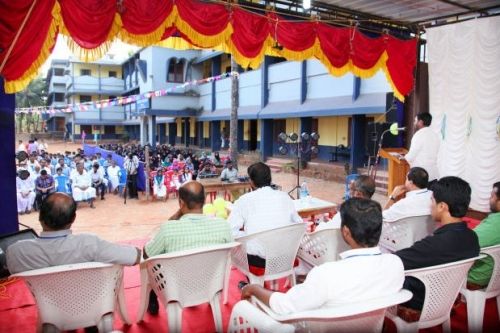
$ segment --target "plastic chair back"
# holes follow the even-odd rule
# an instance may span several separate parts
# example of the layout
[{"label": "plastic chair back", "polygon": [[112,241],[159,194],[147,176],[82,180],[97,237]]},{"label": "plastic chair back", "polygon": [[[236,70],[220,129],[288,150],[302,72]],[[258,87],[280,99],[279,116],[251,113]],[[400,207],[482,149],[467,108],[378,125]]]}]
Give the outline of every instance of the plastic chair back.
[{"label": "plastic chair back", "polygon": [[418,269],[405,271],[405,275],[417,278],[425,285],[425,296],[422,310],[420,318],[417,323],[408,323],[394,315],[395,309],[391,310],[392,314],[391,316],[397,327],[404,331],[404,327],[415,326],[419,329],[422,329],[439,325],[445,324],[445,331],[449,331],[450,315],[451,309],[463,284],[466,280],[468,271],[473,264],[475,260],[483,258],[485,256],[481,256],[455,262],[439,265]]},{"label": "plastic chair back", "polygon": [[310,233],[306,233],[301,242],[298,252],[298,257],[311,265],[316,266],[320,265],[324,263],[338,260],[339,253],[348,250],[349,246],[345,242],[342,237],[340,229],[326,229]]},{"label": "plastic chair back", "polygon": [[228,243],[166,254],[152,257],[141,263],[141,277],[142,281],[141,300],[138,316],[139,322],[144,316],[149,292],[152,288],[160,300],[167,308],[169,331],[174,332],[181,332],[182,308],[189,307],[209,302],[212,308],[217,330],[222,332],[222,324],[219,295],[223,290],[228,288],[230,268],[230,251],[240,246],[239,242]]},{"label": "plastic chair back", "polygon": [[416,216],[408,217],[392,222],[383,221],[382,232],[379,245],[392,252],[393,252],[410,247],[416,242],[432,234],[436,226],[435,222],[430,215],[424,215],[422,216]]},{"label": "plastic chair back", "polygon": [[[117,299],[120,305],[119,310],[124,322],[131,323],[126,312],[123,290],[123,266],[100,263],[91,262],[85,263],[56,266],[19,273],[12,276],[22,278],[30,289],[36,301],[39,314],[39,325],[46,324],[52,324],[60,330],[71,330],[83,327],[99,326],[103,316],[114,311]],[[108,332],[112,330],[112,326],[107,328]]]},{"label": "plastic chair back", "polygon": [[461,290],[461,294],[465,297],[467,304],[467,312],[469,332],[481,332],[483,327],[485,304],[487,299],[496,297],[497,301],[497,307],[500,312],[500,245],[488,247],[481,249],[481,253],[490,256],[493,260],[493,271],[489,282],[486,288],[478,290],[468,290],[465,283]]},{"label": "plastic chair back", "polygon": [[[305,233],[307,226],[304,222],[290,225],[265,231],[242,237],[235,239],[243,245],[232,254],[232,264],[250,278],[250,282],[262,284],[264,281],[273,280],[283,277],[290,276],[295,277],[293,267],[300,243]],[[249,269],[246,247],[249,242],[262,250],[265,256],[265,269],[263,277],[254,276]]]},{"label": "plastic chair back", "polygon": [[[295,331],[306,332],[368,332],[377,333],[382,331],[385,312],[388,307],[403,303],[411,299],[412,293],[406,290],[400,290],[399,292],[382,297],[365,301],[306,311],[284,315],[276,314],[268,307],[259,301],[254,299],[261,311],[247,302],[248,305],[239,306],[239,304],[247,301],[241,301],[236,304],[231,315],[228,332],[238,332],[237,328],[238,323],[244,323],[248,328],[248,325],[260,325],[265,324],[267,327],[263,327],[249,326],[252,328],[257,328],[259,332],[289,332],[290,326],[295,327]],[[271,330],[266,330],[266,328],[271,326]],[[249,304],[254,309],[249,308]]]}]

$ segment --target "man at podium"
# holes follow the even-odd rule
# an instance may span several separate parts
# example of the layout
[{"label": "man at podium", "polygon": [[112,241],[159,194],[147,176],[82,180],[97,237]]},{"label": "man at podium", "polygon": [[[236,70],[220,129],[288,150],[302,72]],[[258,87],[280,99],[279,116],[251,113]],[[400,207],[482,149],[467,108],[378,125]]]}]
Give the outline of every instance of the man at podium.
[{"label": "man at podium", "polygon": [[429,176],[429,183],[430,183],[439,178],[437,163],[437,156],[439,151],[440,141],[438,136],[430,127],[432,120],[432,114],[425,112],[420,112],[415,118],[415,122],[414,124],[416,131],[412,138],[409,152],[404,157],[409,164],[411,168],[416,167],[420,167],[426,170]]}]

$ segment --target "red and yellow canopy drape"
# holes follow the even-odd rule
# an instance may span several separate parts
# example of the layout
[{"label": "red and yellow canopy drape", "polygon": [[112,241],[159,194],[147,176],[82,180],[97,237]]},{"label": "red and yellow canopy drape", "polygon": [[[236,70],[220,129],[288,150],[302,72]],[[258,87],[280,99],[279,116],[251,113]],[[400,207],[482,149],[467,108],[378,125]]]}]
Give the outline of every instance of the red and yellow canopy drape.
[{"label": "red and yellow canopy drape", "polygon": [[71,50],[84,60],[93,61],[103,56],[115,38],[141,46],[156,45],[170,38],[181,38],[188,46],[223,50],[232,54],[241,66],[257,68],[265,55],[281,56],[289,60],[303,60],[314,57],[322,62],[332,75],[338,76],[350,72],[362,78],[370,77],[380,69],[384,71],[398,99],[402,100],[413,88],[413,73],[416,63],[417,39],[401,40],[386,34],[376,38],[368,37],[354,27],[336,27],[317,21],[296,21],[286,20],[274,13],[261,14],[250,12],[232,4],[208,3],[195,0],[24,0],[12,1],[0,0],[0,73],[5,79],[5,91],[11,93],[22,90],[35,76],[52,51],[59,33],[67,35]]}]

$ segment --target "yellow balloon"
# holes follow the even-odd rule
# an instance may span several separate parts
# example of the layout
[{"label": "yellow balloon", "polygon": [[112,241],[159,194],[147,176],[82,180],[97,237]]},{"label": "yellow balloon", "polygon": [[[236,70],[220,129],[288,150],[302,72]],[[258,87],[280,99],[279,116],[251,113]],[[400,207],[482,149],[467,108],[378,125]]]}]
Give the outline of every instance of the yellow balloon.
[{"label": "yellow balloon", "polygon": [[216,213],[216,209],[215,209],[214,205],[210,204],[205,204],[203,207],[203,214],[208,215],[212,215]]},{"label": "yellow balloon", "polygon": [[219,197],[214,200],[213,205],[217,210],[221,209],[225,209],[226,205],[226,203],[224,199]]},{"label": "yellow balloon", "polygon": [[228,215],[226,209],[222,209],[224,210],[217,210],[216,215],[216,217],[224,219],[227,219]]}]

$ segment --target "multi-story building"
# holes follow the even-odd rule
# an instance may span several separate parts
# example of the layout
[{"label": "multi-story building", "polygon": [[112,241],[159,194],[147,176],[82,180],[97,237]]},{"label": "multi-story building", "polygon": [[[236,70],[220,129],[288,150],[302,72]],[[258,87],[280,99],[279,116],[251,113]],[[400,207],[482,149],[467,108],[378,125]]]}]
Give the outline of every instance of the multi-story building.
[{"label": "multi-story building", "polygon": [[[120,95],[124,96],[177,87],[165,96],[140,100],[132,104],[85,111],[75,111],[72,116],[74,138],[78,138],[82,130],[92,135],[96,130],[105,138],[124,136],[144,142],[156,142],[199,147],[214,150],[221,150],[221,137],[228,138],[231,103],[231,77],[194,86],[179,87],[185,82],[209,77],[230,71],[230,56],[221,52],[193,50],[180,51],[158,47],[148,47],[141,50],[119,65],[108,60],[89,64],[69,60],[66,78],[66,98],[69,103],[92,101]],[[385,112],[392,105],[391,90],[384,74],[380,72],[370,79],[360,79],[350,74],[337,78],[330,75],[325,67],[317,60],[297,62],[285,61],[281,58],[267,57],[259,69],[239,70],[238,146],[240,150],[259,151],[264,158],[278,153],[279,144],[277,139],[279,132],[318,132],[320,136],[318,159],[329,160],[336,146],[365,146],[368,122],[385,120]],[[366,153],[364,147],[346,156],[354,164],[365,157]]]}]

